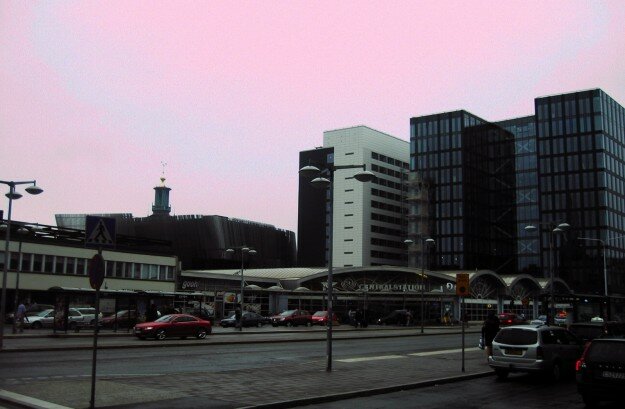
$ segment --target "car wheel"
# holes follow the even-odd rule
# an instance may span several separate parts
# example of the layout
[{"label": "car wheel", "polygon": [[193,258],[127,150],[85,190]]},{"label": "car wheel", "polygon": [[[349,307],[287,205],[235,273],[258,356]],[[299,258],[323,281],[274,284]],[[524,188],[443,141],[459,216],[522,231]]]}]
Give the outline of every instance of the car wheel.
[{"label": "car wheel", "polygon": [[587,408],[594,408],[598,406],[598,401],[596,397],[592,395],[588,394],[582,394],[582,399]]},{"label": "car wheel", "polygon": [[553,366],[550,373],[549,372],[549,377],[551,381],[556,382],[560,381],[562,377],[562,368],[560,363],[556,362]]},{"label": "car wheel", "polygon": [[141,340],[145,340],[147,338],[144,336],[139,336],[138,338]]},{"label": "car wheel", "polygon": [[204,328],[200,328],[197,333],[196,336],[197,339],[204,339],[206,337],[207,333],[206,329]]},{"label": "car wheel", "polygon": [[312,323],[311,322],[307,322],[306,325],[307,327],[311,327],[312,325]]},{"label": "car wheel", "polygon": [[158,340],[165,340],[167,336],[165,330],[161,329],[156,332],[155,338]]},{"label": "car wheel", "polygon": [[294,324],[290,322],[287,322],[286,325],[287,327],[291,327],[295,325]]},{"label": "car wheel", "polygon": [[261,328],[263,326],[262,322],[258,322],[257,325],[258,328]]},{"label": "car wheel", "polygon": [[504,380],[508,377],[509,373],[510,372],[504,369],[495,369],[495,373],[498,379],[500,380]]},{"label": "car wheel", "polygon": [[42,323],[40,322],[34,322],[31,327],[34,329],[41,329],[42,327]]},{"label": "car wheel", "polygon": [[272,324],[273,327],[278,327],[278,325],[276,324]]},{"label": "car wheel", "polygon": [[90,325],[93,326],[95,325],[95,319],[90,321]]},{"label": "car wheel", "polygon": [[187,338],[187,336],[183,336],[182,335],[181,340],[186,340]]},{"label": "car wheel", "polygon": [[77,325],[75,322],[71,322],[69,325],[69,330],[75,330]]}]

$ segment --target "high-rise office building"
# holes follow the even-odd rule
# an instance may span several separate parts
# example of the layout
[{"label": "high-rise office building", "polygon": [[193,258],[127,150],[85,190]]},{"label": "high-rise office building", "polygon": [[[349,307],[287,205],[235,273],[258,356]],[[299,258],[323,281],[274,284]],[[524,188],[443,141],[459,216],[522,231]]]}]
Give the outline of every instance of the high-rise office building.
[{"label": "high-rise office building", "polygon": [[[428,233],[437,243],[432,259],[438,269],[487,268],[504,273],[525,273],[547,277],[551,275],[564,279],[576,293],[603,294],[609,284],[609,294],[625,294],[625,134],[625,109],[600,89],[535,98],[535,115],[489,123],[464,111],[411,118],[411,170],[428,188],[428,201],[414,195],[409,214],[417,215],[426,208],[428,217],[413,217],[408,226],[408,233],[419,237]],[[554,228],[564,223],[569,226],[554,232]],[[527,231],[527,226],[536,226],[535,232]]]},{"label": "high-rise office building", "polygon": [[[331,197],[328,191],[320,191],[311,186],[308,180],[300,178],[298,212],[298,266],[327,266],[330,237],[332,241],[333,266],[338,267],[384,265],[405,265],[405,246],[403,242],[404,216],[404,182],[408,172],[409,146],[408,142],[364,126],[348,128],[324,132],[324,147],[300,152],[300,168],[309,165],[314,165],[322,170],[338,168],[332,174]],[[362,183],[355,180],[353,175],[363,169],[341,169],[340,166],[363,165],[378,176],[373,182]],[[333,215],[330,233],[330,215]]]},{"label": "high-rise office building", "polygon": [[[415,259],[423,258],[423,238],[435,238],[435,257],[428,261],[429,267],[440,269],[490,269],[498,272],[516,268],[514,243],[515,233],[514,195],[515,191],[514,164],[514,139],[511,133],[466,111],[465,110],[411,118],[411,170],[429,187],[426,201],[417,194],[409,194],[410,213],[407,236],[416,244],[409,249]],[[412,182],[407,185],[412,189]]]}]

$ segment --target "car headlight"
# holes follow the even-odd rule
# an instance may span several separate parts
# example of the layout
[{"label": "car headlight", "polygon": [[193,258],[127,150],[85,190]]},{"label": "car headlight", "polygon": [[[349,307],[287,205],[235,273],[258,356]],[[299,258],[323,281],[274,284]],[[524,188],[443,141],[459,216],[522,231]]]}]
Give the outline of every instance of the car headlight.
[{"label": "car headlight", "polygon": [[284,318],[280,318],[280,321],[284,321],[286,319]]},{"label": "car headlight", "polygon": [[155,327],[149,326],[144,329],[146,330],[151,330]]}]

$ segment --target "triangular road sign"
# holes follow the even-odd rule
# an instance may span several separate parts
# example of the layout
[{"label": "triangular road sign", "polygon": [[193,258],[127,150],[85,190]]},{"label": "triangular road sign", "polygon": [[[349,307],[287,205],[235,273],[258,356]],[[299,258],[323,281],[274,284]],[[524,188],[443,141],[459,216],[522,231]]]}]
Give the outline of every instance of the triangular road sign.
[{"label": "triangular road sign", "polygon": [[114,240],[112,235],[109,231],[103,219],[99,219],[95,227],[87,238],[86,241],[87,244],[106,245],[114,245]]}]

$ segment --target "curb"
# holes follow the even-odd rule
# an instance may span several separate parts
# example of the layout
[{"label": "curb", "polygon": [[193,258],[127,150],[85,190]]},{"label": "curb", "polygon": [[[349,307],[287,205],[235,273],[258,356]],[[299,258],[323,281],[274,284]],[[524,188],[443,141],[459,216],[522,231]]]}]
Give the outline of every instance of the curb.
[{"label": "curb", "polygon": [[0,390],[0,402],[9,402],[7,403],[18,405],[18,406],[33,409],[73,409],[68,407],[44,401],[34,398],[12,392],[4,390]]},{"label": "curb", "polygon": [[421,388],[458,382],[495,375],[493,371],[486,371],[472,374],[441,378],[413,383],[363,390],[305,398],[286,401],[281,401],[265,404],[241,407],[237,409],[250,409],[254,408],[258,409],[267,408],[289,408],[306,405],[331,402],[355,398],[384,394],[406,390],[417,389]]}]

